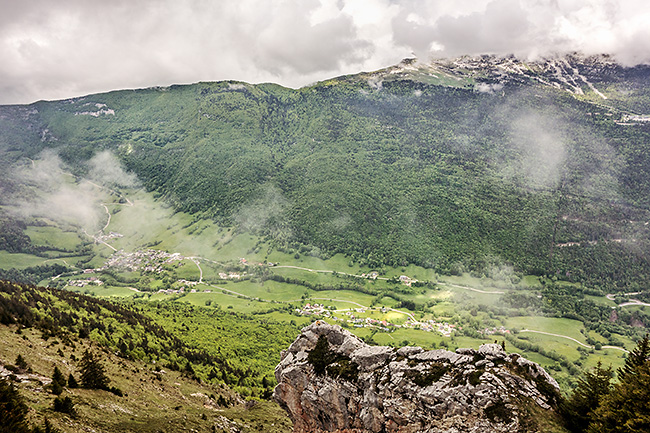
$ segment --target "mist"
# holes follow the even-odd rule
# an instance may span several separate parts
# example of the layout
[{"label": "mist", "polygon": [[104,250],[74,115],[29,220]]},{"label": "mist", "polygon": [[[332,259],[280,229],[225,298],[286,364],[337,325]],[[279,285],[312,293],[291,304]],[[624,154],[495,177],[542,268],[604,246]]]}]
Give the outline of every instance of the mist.
[{"label": "mist", "polygon": [[107,217],[102,202],[111,187],[137,187],[140,183],[135,175],[124,171],[116,157],[107,151],[100,152],[86,162],[88,173],[86,177],[78,178],[70,172],[54,150],[44,150],[36,159],[25,165],[15,168],[10,176],[21,186],[18,192],[5,199],[8,211],[21,219],[35,218],[49,220],[61,225],[79,227],[91,233],[99,230]]}]

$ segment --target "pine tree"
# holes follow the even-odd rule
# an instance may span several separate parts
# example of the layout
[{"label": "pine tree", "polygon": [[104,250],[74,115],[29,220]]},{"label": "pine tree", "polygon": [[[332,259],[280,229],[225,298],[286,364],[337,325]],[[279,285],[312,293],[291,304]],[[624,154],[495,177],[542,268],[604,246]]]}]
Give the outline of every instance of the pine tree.
[{"label": "pine tree", "polygon": [[68,387],[71,388],[78,388],[78,383],[73,374],[71,372],[68,379]]},{"label": "pine tree", "polygon": [[597,408],[604,397],[609,394],[611,387],[610,383],[613,376],[613,372],[611,367],[604,369],[599,361],[594,369],[590,372],[586,372],[583,378],[579,379],[578,384],[572,395],[560,405],[560,410],[566,426],[572,432],[583,433],[588,427],[594,410]]},{"label": "pine tree", "polygon": [[23,372],[27,371],[29,367],[27,363],[24,359],[21,354],[19,354],[16,359],[15,363],[16,367],[18,367],[21,372]]},{"label": "pine tree", "polygon": [[66,413],[71,415],[75,414],[74,404],[72,399],[68,396],[62,398],[60,397],[56,397],[53,402],[53,410],[57,412]]},{"label": "pine tree", "polygon": [[604,397],[599,407],[594,412],[588,432],[593,433],[608,433],[612,432],[635,433],[645,433],[650,432],[650,386],[650,360],[648,356],[648,340],[647,335],[637,346],[627,359],[620,382],[616,384],[610,393]]},{"label": "pine tree", "polygon": [[53,383],[57,383],[61,386],[64,387],[66,384],[66,380],[63,374],[58,367],[59,366],[55,366],[53,373],[52,378]]},{"label": "pine tree", "polygon": [[81,378],[81,383],[84,388],[95,389],[100,389],[107,390],[110,380],[106,375],[103,366],[88,349],[84,353],[82,358],[79,363]]},{"label": "pine tree", "polygon": [[30,431],[26,419],[28,412],[28,408],[15,386],[4,379],[0,379],[0,433],[26,433]]},{"label": "pine tree", "polygon": [[647,333],[646,336],[638,342],[636,348],[631,352],[629,354],[626,360],[624,367],[618,371],[618,377],[621,382],[628,376],[633,375],[636,368],[642,365],[650,359],[650,345],[649,336]]}]

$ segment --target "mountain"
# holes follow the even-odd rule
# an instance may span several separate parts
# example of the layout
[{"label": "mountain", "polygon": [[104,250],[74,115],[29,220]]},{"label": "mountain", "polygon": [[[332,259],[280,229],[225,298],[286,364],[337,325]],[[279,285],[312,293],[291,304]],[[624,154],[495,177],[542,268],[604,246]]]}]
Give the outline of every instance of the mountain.
[{"label": "mountain", "polygon": [[[156,192],[177,209],[274,238],[280,247],[307,245],[314,255],[327,256],[339,252],[349,255],[352,261],[372,266],[418,264],[446,274],[470,271],[483,276],[503,264],[531,274],[551,275],[608,290],[634,289],[650,282],[648,250],[650,166],[648,147],[648,67],[624,68],[604,58],[565,57],[537,63],[486,56],[419,64],[411,61],[380,71],[337,78],[296,90],[273,85],[221,82],[113,92],[66,100],[0,108],[0,156],[5,167],[34,160],[46,149],[53,149],[80,176],[91,170],[85,162],[104,149],[115,153],[149,190]],[[6,196],[19,187],[7,177],[1,184]]]}]

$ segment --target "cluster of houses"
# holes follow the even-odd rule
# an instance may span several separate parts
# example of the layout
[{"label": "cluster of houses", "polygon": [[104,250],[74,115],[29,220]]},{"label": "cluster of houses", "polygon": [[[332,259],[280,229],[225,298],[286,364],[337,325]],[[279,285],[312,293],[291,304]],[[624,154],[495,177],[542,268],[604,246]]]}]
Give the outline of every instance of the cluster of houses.
[{"label": "cluster of houses", "polygon": [[222,279],[241,279],[242,277],[242,275],[238,273],[231,272],[227,273],[221,272],[219,274],[219,278]]},{"label": "cluster of houses", "polygon": [[95,277],[88,277],[90,278],[74,280],[69,280],[67,283],[68,286],[77,287],[84,287],[88,285],[95,285],[100,286],[104,284],[105,283],[101,280]]},{"label": "cluster of houses", "polygon": [[[186,291],[186,287],[181,287],[177,289],[161,289],[156,293],[163,294],[171,295],[176,294],[184,294]],[[202,290],[204,291],[198,290],[193,288],[189,290],[189,293],[211,293],[212,291],[208,289]]]},{"label": "cluster of houses", "polygon": [[111,239],[118,238],[122,238],[123,236],[122,234],[115,232],[112,232],[112,231],[107,234],[96,235],[95,237],[95,241],[101,242],[105,242]]},{"label": "cluster of houses", "polygon": [[459,328],[456,327],[456,325],[445,322],[438,322],[434,320],[429,320],[421,322],[417,322],[409,319],[401,326],[407,328],[414,328],[429,332],[438,332],[446,337],[451,337],[452,332]]},{"label": "cluster of houses", "polygon": [[302,308],[298,308],[295,310],[298,314],[305,315],[316,315],[328,317],[331,317],[331,310],[322,304],[312,304],[308,303]]},{"label": "cluster of houses", "polygon": [[[344,310],[335,310],[322,304],[313,304],[307,303],[301,308],[295,308],[296,313],[303,315],[314,315],[329,318],[335,321],[340,321],[348,323],[355,327],[378,328],[383,331],[389,332],[394,329],[401,328],[406,328],[419,329],[429,332],[438,332],[446,337],[451,337],[453,331],[457,329],[456,325],[445,322],[438,322],[434,320],[430,320],[419,322],[409,318],[404,324],[400,325],[389,322],[385,320],[380,320],[369,317],[359,317],[354,314],[362,314],[367,312],[367,308],[356,308]],[[387,313],[390,309],[383,307],[379,310],[383,313]],[[337,317],[332,313],[342,313],[343,317]]]},{"label": "cluster of houses", "polygon": [[164,264],[170,264],[174,262],[183,260],[185,258],[179,253],[168,253],[164,251],[148,249],[149,250],[142,250],[130,253],[121,250],[112,255],[106,262],[104,266],[94,271],[101,271],[110,268],[122,268],[131,271],[137,271],[141,270],[145,272],[162,273]]},{"label": "cluster of houses", "polygon": [[505,328],[504,326],[499,326],[501,327],[486,328],[482,331],[478,331],[484,335],[494,335],[496,334],[501,335],[510,334],[511,332],[510,330]]}]

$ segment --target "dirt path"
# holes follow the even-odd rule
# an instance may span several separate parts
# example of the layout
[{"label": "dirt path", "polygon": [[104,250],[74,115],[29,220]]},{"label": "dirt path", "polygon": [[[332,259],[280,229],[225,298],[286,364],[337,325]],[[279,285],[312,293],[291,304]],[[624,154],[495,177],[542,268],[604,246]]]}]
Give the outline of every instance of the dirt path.
[{"label": "dirt path", "polygon": [[87,233],[88,232],[84,229],[83,231],[87,236],[91,238],[96,242],[102,243],[114,251],[117,252],[117,249],[112,246],[104,241],[99,239],[98,238]]},{"label": "dirt path", "polygon": [[619,304],[618,307],[635,306],[650,306],[650,303],[647,303],[636,300],[632,300],[629,302],[627,302]]},{"label": "dirt path", "polygon": [[103,206],[108,216],[108,220],[105,225],[102,229],[101,232],[103,232],[107,229],[110,224],[111,220],[111,214],[106,204],[102,203],[101,205]]},{"label": "dirt path", "polygon": [[[630,299],[630,300],[617,305],[617,307],[636,306],[650,306],[650,303],[643,302],[637,299]],[[630,293],[616,294],[606,294],[606,298],[611,301],[615,301],[615,298],[617,295],[622,296],[632,296],[641,294],[646,292],[628,292]],[[616,308],[615,306],[611,308]]]}]

